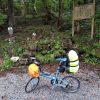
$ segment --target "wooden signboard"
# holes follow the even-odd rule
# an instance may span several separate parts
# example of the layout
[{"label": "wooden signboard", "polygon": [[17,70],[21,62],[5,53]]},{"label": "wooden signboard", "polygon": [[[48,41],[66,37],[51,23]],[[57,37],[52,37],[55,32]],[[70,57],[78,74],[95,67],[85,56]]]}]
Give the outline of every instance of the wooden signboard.
[{"label": "wooden signboard", "polygon": [[94,16],[94,5],[92,4],[85,4],[87,5],[78,6],[74,7],[74,15],[73,13],[74,20],[88,19]]},{"label": "wooden signboard", "polygon": [[93,38],[94,26],[94,21],[95,9],[95,0],[94,1],[94,2],[89,4],[87,4],[76,6],[74,4],[74,0],[73,3],[73,13],[72,26],[72,36],[74,36],[74,22],[77,21],[85,19],[92,19],[92,23],[91,34],[91,38]]}]

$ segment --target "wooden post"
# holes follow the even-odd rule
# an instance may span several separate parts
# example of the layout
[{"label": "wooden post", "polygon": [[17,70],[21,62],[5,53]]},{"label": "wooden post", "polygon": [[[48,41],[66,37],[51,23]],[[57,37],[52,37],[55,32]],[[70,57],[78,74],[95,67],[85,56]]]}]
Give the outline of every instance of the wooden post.
[{"label": "wooden post", "polygon": [[74,35],[74,0],[73,1],[73,10],[72,21],[72,38]]},{"label": "wooden post", "polygon": [[[91,32],[91,39],[93,39],[94,29],[95,19],[93,15],[92,21],[92,25]],[[94,9],[94,14],[95,16],[95,0],[93,1]]]},{"label": "wooden post", "polygon": [[77,33],[79,33],[80,29],[80,25],[78,20],[77,22]]},{"label": "wooden post", "polygon": [[74,37],[74,20],[72,20],[72,37]]},{"label": "wooden post", "polygon": [[91,39],[93,39],[94,29],[94,18],[92,18],[92,23],[91,34]]}]

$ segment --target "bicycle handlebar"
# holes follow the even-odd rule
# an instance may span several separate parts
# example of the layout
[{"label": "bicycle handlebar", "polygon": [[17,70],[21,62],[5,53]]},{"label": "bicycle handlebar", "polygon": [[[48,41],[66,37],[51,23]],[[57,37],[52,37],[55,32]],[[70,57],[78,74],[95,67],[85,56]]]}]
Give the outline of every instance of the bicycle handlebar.
[{"label": "bicycle handlebar", "polygon": [[57,58],[56,60],[63,62],[67,61],[67,58]]}]

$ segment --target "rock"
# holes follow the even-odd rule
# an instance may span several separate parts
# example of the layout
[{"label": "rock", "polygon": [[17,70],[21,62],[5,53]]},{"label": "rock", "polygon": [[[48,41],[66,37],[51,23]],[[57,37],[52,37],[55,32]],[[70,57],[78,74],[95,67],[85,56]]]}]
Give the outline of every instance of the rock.
[{"label": "rock", "polygon": [[19,59],[19,57],[17,56],[12,56],[11,59],[13,62],[17,62]]}]

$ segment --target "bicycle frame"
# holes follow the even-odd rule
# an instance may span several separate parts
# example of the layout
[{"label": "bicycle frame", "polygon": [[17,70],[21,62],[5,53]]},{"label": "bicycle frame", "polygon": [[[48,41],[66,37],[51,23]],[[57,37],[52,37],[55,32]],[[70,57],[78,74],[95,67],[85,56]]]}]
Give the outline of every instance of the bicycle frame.
[{"label": "bicycle frame", "polygon": [[58,67],[55,75],[53,76],[51,76],[51,74],[43,71],[43,72],[40,73],[40,77],[44,77],[51,80],[52,79],[56,80],[58,78],[59,72],[59,67]]},{"label": "bicycle frame", "polygon": [[[54,82],[53,85],[55,85],[56,84],[56,80],[60,81],[61,80],[62,82],[62,79],[60,79],[59,75],[60,63],[61,65],[62,61],[66,61],[67,59],[66,58],[60,59],[60,58],[56,60],[60,60],[60,61],[59,65],[56,71],[56,74],[53,76],[51,76],[51,74],[46,72],[42,72],[40,73],[40,77],[44,77],[50,80],[54,79],[53,80]],[[58,85],[62,85],[61,86],[63,85],[57,83]]]},{"label": "bicycle frame", "polygon": [[[42,72],[40,73],[40,77],[44,77],[50,80],[54,79],[52,80],[54,80],[53,86],[56,85],[56,86],[60,86],[64,87],[66,86],[59,83],[56,84],[56,80],[59,79],[57,80],[61,82],[62,80],[63,82],[62,78],[59,77],[59,71],[60,65],[57,69],[56,74],[53,76],[51,76],[51,74],[46,72]],[[67,85],[69,83],[63,83]]]},{"label": "bicycle frame", "polygon": [[[60,66],[63,61],[67,61],[67,58],[60,58],[56,59],[56,60],[60,61],[58,68],[57,67],[55,78],[57,79],[58,78]],[[45,72],[41,72],[40,75],[41,76],[45,77],[49,79],[52,79],[52,76],[51,78],[50,73]],[[41,67],[43,67],[42,65]]]}]

